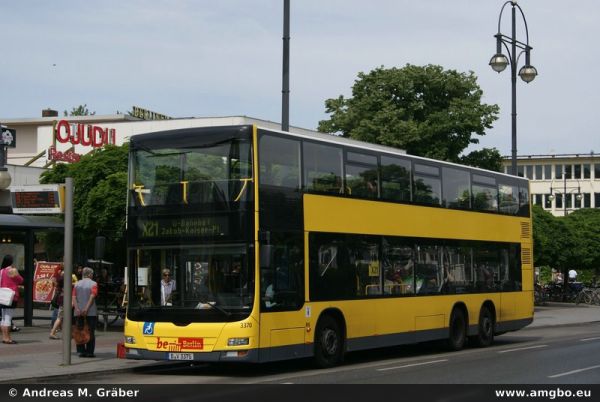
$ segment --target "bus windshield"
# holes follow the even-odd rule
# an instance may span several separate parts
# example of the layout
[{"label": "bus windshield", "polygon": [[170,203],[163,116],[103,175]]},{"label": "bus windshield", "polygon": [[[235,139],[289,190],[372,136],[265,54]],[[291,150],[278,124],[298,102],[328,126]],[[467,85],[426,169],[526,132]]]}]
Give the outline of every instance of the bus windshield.
[{"label": "bus windshield", "polygon": [[230,244],[228,245],[215,245],[180,247],[158,247],[140,248],[132,251],[137,264],[137,273],[131,294],[135,296],[129,304],[130,313],[141,314],[146,310],[156,312],[175,312],[172,317],[187,317],[184,321],[204,321],[207,315],[203,311],[213,316],[219,316],[223,322],[231,314],[249,313],[253,305],[254,279],[249,266],[247,245]]},{"label": "bus windshield", "polygon": [[128,317],[134,320],[178,323],[230,321],[251,313],[254,298],[253,199],[254,189],[252,169],[252,139],[250,127],[236,126],[224,129],[200,128],[137,135],[132,137],[130,144],[128,228],[128,244],[129,290]]},{"label": "bus windshield", "polygon": [[140,146],[132,151],[131,166],[132,176],[130,206],[158,206],[215,203],[220,204],[227,204],[231,202],[247,201],[249,182],[252,176],[251,155],[251,145],[249,139],[232,138],[219,142],[181,147],[167,141],[159,147],[151,148]]}]

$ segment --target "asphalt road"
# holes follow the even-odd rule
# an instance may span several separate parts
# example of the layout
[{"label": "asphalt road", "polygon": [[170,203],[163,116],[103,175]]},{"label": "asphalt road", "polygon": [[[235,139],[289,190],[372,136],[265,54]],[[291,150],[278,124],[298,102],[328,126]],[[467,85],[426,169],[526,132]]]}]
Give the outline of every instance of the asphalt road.
[{"label": "asphalt road", "polygon": [[466,348],[459,352],[448,352],[438,344],[430,343],[354,353],[347,355],[345,365],[325,370],[314,369],[310,360],[294,361],[261,365],[242,365],[206,364],[190,366],[179,363],[167,367],[138,369],[131,372],[96,375],[70,378],[68,382],[80,384],[252,384],[493,384],[598,384],[600,380],[600,323],[527,329],[497,337],[494,346],[487,348]]}]

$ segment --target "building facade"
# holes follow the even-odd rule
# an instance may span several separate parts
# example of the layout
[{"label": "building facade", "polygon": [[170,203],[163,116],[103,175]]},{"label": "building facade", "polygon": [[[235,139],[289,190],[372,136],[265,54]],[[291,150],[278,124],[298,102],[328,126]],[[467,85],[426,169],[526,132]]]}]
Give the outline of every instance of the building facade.
[{"label": "building facade", "polygon": [[[37,118],[11,119],[0,119],[1,124],[16,131],[16,137],[15,146],[8,148],[7,163],[11,165],[24,166],[47,167],[54,162],[76,162],[80,156],[106,144],[121,145],[129,140],[132,135],[160,131],[199,127],[256,124],[262,127],[273,129],[280,129],[280,124],[274,122],[243,116],[187,118],[173,118],[157,120],[146,120],[128,115],[118,114],[111,115],[71,116],[67,117],[51,116]],[[291,126],[289,131],[308,135],[318,133],[315,131]]]},{"label": "building facade", "polygon": [[[530,190],[533,204],[539,205],[556,216],[564,216],[575,210],[583,208],[600,208],[600,156],[593,153],[586,154],[535,155],[525,156],[519,156],[517,161],[518,175],[530,179]],[[503,163],[505,173],[510,173],[511,158],[506,158]]]}]

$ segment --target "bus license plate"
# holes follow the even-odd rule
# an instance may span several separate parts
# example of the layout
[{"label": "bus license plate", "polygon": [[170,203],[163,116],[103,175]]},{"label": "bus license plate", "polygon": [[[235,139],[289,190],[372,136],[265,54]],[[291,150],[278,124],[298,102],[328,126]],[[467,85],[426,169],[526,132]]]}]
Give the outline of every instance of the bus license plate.
[{"label": "bus license plate", "polygon": [[191,353],[169,353],[168,355],[168,359],[171,360],[193,360],[193,354]]}]

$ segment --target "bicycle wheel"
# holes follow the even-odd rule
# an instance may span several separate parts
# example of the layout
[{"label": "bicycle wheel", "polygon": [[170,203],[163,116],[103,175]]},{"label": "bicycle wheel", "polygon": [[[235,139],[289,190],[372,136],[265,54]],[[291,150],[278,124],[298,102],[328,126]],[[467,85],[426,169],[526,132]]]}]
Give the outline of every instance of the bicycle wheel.
[{"label": "bicycle wheel", "polygon": [[579,303],[591,304],[592,300],[592,297],[590,293],[586,290],[582,290],[582,292],[581,290],[577,296],[576,301],[577,306]]}]

